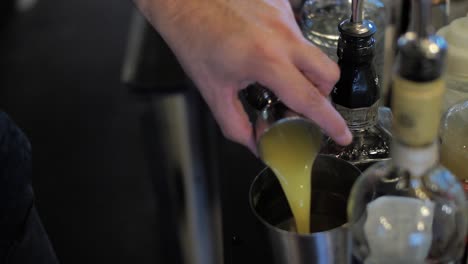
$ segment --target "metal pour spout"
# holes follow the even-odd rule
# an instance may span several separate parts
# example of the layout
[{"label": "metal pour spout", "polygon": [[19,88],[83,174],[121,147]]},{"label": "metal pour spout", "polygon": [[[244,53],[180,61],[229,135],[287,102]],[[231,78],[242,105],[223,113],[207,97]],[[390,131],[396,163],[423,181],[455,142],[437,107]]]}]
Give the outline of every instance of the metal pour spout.
[{"label": "metal pour spout", "polygon": [[431,1],[425,0],[418,0],[416,1],[412,1],[412,14],[411,12],[412,27],[411,31],[417,34],[420,39],[428,37],[432,33],[431,16],[431,5],[432,7]]},{"label": "metal pour spout", "polygon": [[445,59],[447,51],[447,43],[443,38],[434,34],[432,29],[431,20],[431,0],[411,0],[411,10],[410,27],[408,31],[398,39],[398,51],[399,51],[397,67],[397,74],[402,77],[409,80],[419,82],[428,82],[440,78],[443,74],[445,63]]},{"label": "metal pour spout", "polygon": [[365,1],[361,0],[353,0],[352,3],[352,10],[351,23],[362,23],[363,19],[363,15],[364,11],[363,8],[364,4],[362,3]]},{"label": "metal pour spout", "polygon": [[348,36],[355,37],[367,37],[373,35],[377,30],[375,25],[373,22],[364,19],[364,0],[352,0],[352,4],[351,6],[352,10],[352,14],[350,18],[340,23],[339,27],[340,33]]}]

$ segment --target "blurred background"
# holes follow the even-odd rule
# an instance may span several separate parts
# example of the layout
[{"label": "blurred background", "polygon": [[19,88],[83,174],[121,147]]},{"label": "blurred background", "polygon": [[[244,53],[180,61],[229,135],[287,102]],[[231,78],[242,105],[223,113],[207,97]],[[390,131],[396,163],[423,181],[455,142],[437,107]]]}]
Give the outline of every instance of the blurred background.
[{"label": "blurred background", "polygon": [[[10,115],[30,139],[33,149],[33,183],[38,211],[61,263],[69,264],[118,263],[181,263],[177,236],[185,237],[177,222],[184,218],[182,202],[177,213],[172,209],[182,194],[181,175],[169,173],[168,148],[180,148],[175,138],[174,145],[168,145],[167,140],[173,134],[161,120],[172,120],[172,95],[193,89],[164,43],[136,12],[131,1],[91,0],[1,0],[0,6],[0,109]],[[200,135],[201,148],[196,155],[210,152],[217,160],[203,159],[208,171],[216,171],[221,189],[224,241],[223,245],[225,263],[254,263],[263,254],[255,247],[256,239],[248,239],[256,230],[247,200],[249,184],[262,167],[261,163],[245,149],[222,138],[205,105],[195,92],[191,92],[190,102],[194,102],[200,115],[190,130]],[[165,111],[162,105],[170,105]],[[178,123],[187,123],[186,119]]]},{"label": "blurred background", "polygon": [[120,80],[120,76],[132,9],[132,1],[55,0],[19,1],[2,0],[2,24],[0,30],[0,108],[11,116],[30,138],[33,148],[34,185],[38,209],[58,255],[62,263],[155,263],[156,234],[155,225],[155,204],[143,150],[139,127],[141,105],[134,100]]}]

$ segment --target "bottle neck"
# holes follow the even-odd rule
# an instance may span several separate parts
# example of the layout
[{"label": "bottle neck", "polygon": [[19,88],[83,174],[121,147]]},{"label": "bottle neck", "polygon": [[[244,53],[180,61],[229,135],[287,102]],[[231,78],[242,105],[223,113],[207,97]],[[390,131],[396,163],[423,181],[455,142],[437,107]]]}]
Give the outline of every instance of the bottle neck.
[{"label": "bottle neck", "polygon": [[[341,33],[340,40],[338,46],[338,51],[339,59],[338,63],[341,70],[340,79],[331,94],[332,101],[335,105],[351,109],[369,108],[377,102],[379,98],[379,80],[373,63],[375,47],[375,41],[372,35],[363,37],[356,37]],[[360,110],[357,112],[362,112],[365,110]]]},{"label": "bottle neck", "polygon": [[411,176],[415,176],[417,177],[422,176],[430,169],[437,165],[439,161],[439,145],[436,139],[432,144],[425,146],[416,148],[405,144],[401,142],[397,139],[394,139],[392,144],[391,153],[392,159],[394,163],[397,167],[410,172]]},{"label": "bottle neck", "polygon": [[363,36],[355,37],[342,32],[339,39],[338,43],[337,54],[340,62],[344,64],[349,64],[353,65],[360,64],[372,64],[374,59],[375,53],[375,39],[372,34],[367,36]]},{"label": "bottle neck", "polygon": [[431,12],[432,2],[427,0],[412,0],[411,5],[411,12],[410,31],[411,31],[417,34],[418,38],[423,39],[421,38],[426,38],[432,33],[431,18],[430,14]]},{"label": "bottle neck", "polygon": [[406,145],[417,148],[429,145],[438,137],[441,116],[442,102],[445,89],[444,79],[440,78],[436,80],[428,82],[416,82],[405,79],[395,75],[394,79],[392,96],[393,124],[393,134],[398,140]]}]

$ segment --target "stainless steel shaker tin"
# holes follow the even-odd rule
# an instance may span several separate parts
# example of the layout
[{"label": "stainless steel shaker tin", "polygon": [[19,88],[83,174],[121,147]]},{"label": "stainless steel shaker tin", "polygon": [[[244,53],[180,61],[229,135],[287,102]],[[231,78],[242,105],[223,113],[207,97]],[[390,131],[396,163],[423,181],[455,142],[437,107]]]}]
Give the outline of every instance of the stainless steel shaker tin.
[{"label": "stainless steel shaker tin", "polygon": [[311,234],[301,235],[293,231],[294,223],[292,219],[292,214],[279,182],[271,170],[265,169],[256,177],[251,185],[249,196],[250,205],[253,212],[265,232],[270,244],[275,264],[342,264],[351,263],[351,242],[346,223],[346,213],[347,199],[352,186],[361,173],[356,167],[345,161],[331,156],[319,155],[315,161],[312,173],[311,222]]}]

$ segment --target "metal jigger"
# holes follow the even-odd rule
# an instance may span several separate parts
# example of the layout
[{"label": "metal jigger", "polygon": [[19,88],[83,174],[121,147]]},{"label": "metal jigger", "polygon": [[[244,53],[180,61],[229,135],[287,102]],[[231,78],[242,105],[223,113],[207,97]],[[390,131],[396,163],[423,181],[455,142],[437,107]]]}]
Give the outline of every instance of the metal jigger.
[{"label": "metal jigger", "polygon": [[243,92],[244,97],[249,105],[256,110],[256,118],[254,128],[256,142],[258,143],[261,138],[268,130],[274,126],[282,124],[286,122],[300,122],[305,124],[303,125],[313,126],[317,126],[296,112],[290,109],[286,106],[267,88],[259,84],[254,84],[245,89]]}]

